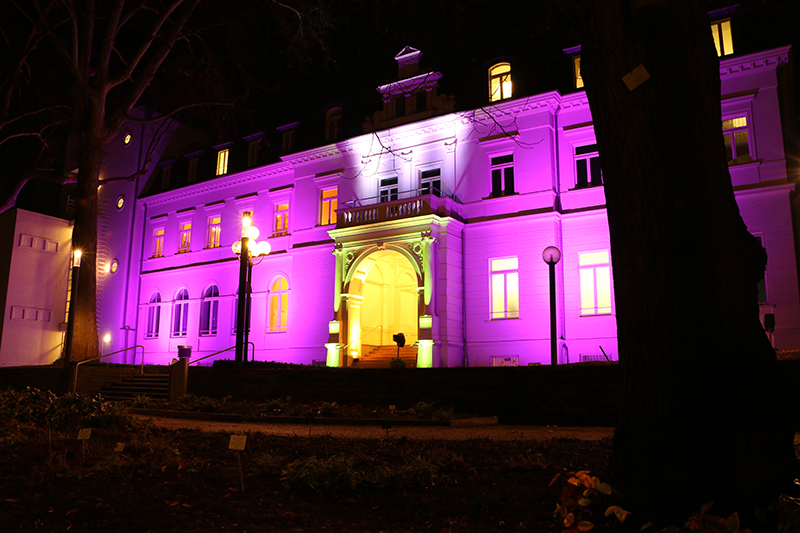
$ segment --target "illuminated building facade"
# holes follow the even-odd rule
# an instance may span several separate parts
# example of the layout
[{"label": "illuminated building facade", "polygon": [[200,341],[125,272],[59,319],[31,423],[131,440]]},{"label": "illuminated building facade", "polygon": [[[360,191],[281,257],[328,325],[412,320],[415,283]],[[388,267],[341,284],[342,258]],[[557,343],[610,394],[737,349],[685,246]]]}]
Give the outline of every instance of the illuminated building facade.
[{"label": "illuminated building facade", "polygon": [[[342,139],[338,129],[343,107],[334,105],[326,110],[328,144],[301,151],[291,150],[296,123],[282,127],[284,157],[266,166],[257,162],[261,134],[161,162],[146,186],[127,182],[105,184],[100,266],[110,265],[99,277],[99,336],[111,335],[106,352],[144,345],[147,363],[169,363],[180,346],[191,346],[196,357],[233,347],[236,336],[238,262],[230,246],[241,237],[241,216],[248,211],[272,250],[253,270],[250,341],[255,359],[309,364],[323,361],[329,366],[349,366],[402,332],[417,351],[418,367],[521,365],[550,362],[549,277],[541,252],[553,244],[562,251],[556,269],[557,347],[559,364],[618,357],[613,279],[601,163],[580,71],[579,49],[571,49],[576,90],[523,96],[513,92],[513,64],[502,60],[487,70],[487,106],[456,112],[453,99],[439,92],[440,72],[418,72],[420,52],[407,46],[398,56],[399,80],[379,88],[384,106],[364,123],[365,134]],[[770,258],[760,291],[761,315],[775,315],[774,345],[778,348],[800,347],[800,309],[792,199],[795,186],[788,174],[784,132],[790,129],[781,85],[789,67],[790,46],[721,60],[723,129],[735,194],[748,229],[762,240]],[[200,157],[216,159],[205,176],[197,170]],[[133,362],[132,350],[115,357],[115,362]],[[232,350],[205,361],[233,358]],[[169,184],[181,174],[180,187]]]}]

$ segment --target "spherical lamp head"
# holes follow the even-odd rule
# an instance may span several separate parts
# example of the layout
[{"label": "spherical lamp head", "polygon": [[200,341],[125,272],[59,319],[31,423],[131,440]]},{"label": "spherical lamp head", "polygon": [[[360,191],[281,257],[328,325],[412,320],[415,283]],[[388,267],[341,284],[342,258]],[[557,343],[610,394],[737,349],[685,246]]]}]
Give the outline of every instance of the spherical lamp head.
[{"label": "spherical lamp head", "polygon": [[561,257],[561,252],[557,247],[553,246],[549,246],[544,249],[542,256],[545,263],[555,265],[560,261]]}]

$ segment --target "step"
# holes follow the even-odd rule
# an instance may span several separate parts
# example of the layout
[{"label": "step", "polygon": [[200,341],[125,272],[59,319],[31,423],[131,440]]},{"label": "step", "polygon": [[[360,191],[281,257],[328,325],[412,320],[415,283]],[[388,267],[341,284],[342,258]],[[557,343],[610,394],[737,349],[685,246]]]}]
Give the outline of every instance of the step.
[{"label": "step", "polygon": [[100,391],[103,396],[109,399],[128,399],[143,396],[159,398],[166,398],[169,394],[169,374],[145,374],[143,375],[134,375],[123,379],[122,383],[115,383],[102,387]]}]

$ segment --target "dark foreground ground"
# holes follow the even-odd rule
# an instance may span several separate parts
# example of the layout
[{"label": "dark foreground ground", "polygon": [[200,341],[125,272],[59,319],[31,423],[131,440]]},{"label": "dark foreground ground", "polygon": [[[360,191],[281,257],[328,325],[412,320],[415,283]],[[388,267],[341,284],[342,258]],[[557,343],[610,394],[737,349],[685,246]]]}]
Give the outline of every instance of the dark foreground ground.
[{"label": "dark foreground ground", "polygon": [[164,429],[152,423],[137,423],[128,429],[94,428],[88,441],[80,441],[70,432],[51,432],[46,428],[0,419],[0,527],[1,531],[84,532],[290,532],[311,531],[356,532],[556,531],[552,517],[561,488],[547,486],[556,473],[582,469],[601,472],[607,460],[611,440],[552,439],[548,440],[420,440],[391,434],[386,438],[340,438],[312,431],[310,435],[288,437],[249,433],[241,459],[244,487],[242,491],[236,452],[229,450],[230,433]]}]

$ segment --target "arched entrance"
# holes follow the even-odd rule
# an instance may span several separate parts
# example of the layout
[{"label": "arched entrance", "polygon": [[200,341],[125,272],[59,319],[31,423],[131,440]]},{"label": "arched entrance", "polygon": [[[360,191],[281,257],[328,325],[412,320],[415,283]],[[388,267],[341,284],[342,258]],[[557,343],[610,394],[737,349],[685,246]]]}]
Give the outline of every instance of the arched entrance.
[{"label": "arched entrance", "polygon": [[403,332],[407,346],[418,340],[419,302],[420,279],[417,266],[407,257],[398,251],[389,248],[376,250],[366,255],[354,266],[349,277],[345,284],[347,327],[347,342],[346,355],[349,364],[354,358],[363,358],[380,346],[393,345],[393,335]]}]

